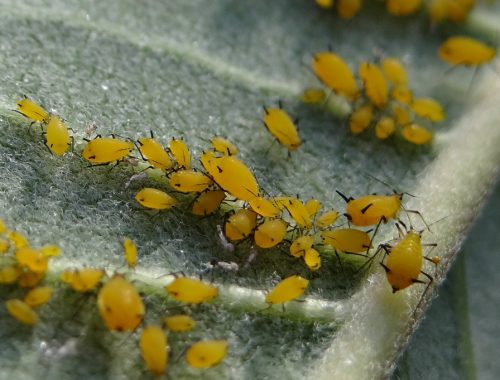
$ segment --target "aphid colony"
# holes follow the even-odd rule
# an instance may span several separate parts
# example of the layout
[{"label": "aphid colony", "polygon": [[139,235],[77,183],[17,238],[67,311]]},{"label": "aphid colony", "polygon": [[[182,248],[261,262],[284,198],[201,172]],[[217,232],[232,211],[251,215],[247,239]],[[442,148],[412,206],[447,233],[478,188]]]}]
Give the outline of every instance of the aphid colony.
[{"label": "aphid colony", "polygon": [[[475,5],[475,0],[385,0],[385,7],[388,13],[394,16],[403,17],[416,14],[424,8],[428,14],[432,24],[438,24],[447,21],[458,23],[464,22]],[[363,4],[363,0],[315,0],[316,4],[324,9],[331,9],[335,7],[338,14],[342,19],[349,20],[358,14],[361,9]]]}]

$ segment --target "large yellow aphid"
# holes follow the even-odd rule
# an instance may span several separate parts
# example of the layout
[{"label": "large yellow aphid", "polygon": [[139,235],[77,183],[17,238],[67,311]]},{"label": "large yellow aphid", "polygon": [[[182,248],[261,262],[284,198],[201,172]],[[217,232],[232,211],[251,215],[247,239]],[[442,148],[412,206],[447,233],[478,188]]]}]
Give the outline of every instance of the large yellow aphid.
[{"label": "large yellow aphid", "polygon": [[336,54],[329,52],[321,52],[315,54],[312,61],[312,67],[315,74],[321,82],[333,91],[348,98],[348,99],[353,100],[358,96],[358,90],[353,73],[345,61]]},{"label": "large yellow aphid", "polygon": [[478,66],[491,61],[496,55],[496,51],[482,42],[472,38],[463,36],[455,36],[448,39],[439,47],[438,54],[441,59],[450,64],[455,65]]},{"label": "large yellow aphid", "polygon": [[35,102],[29,99],[25,98],[17,102],[17,111],[29,119],[35,122],[47,123],[50,116],[48,112],[41,106]]},{"label": "large yellow aphid", "polygon": [[60,277],[62,281],[70,285],[74,291],[83,293],[92,291],[99,285],[101,280],[105,274],[104,270],[99,268],[82,268],[84,269],[72,270],[67,270],[62,272]]},{"label": "large yellow aphid", "polygon": [[324,243],[341,252],[359,254],[369,250],[371,241],[370,236],[365,231],[349,228],[344,229],[338,229],[330,231],[326,231],[320,232]]},{"label": "large yellow aphid", "polygon": [[150,209],[159,210],[167,210],[173,207],[176,204],[177,200],[165,192],[157,189],[151,188],[144,188],[136,194],[135,199],[143,206]]},{"label": "large yellow aphid", "polygon": [[355,134],[359,134],[369,127],[372,121],[373,117],[373,108],[371,104],[366,104],[354,110],[350,115],[349,124],[351,132]]},{"label": "large yellow aphid", "polygon": [[355,198],[349,198],[337,191],[347,203],[345,215],[353,225],[361,227],[375,225],[381,222],[386,222],[397,217],[396,216],[401,208],[401,203],[403,194],[381,195],[369,195],[354,199]]},{"label": "large yellow aphid", "polygon": [[257,215],[254,211],[246,209],[239,209],[232,215],[228,218],[225,224],[224,233],[227,239],[231,241],[237,241],[242,240],[248,237],[254,231],[256,227],[256,223]]},{"label": "large yellow aphid", "polygon": [[211,214],[215,212],[220,206],[226,196],[225,192],[221,190],[215,190],[211,191],[207,191],[202,193],[194,200],[192,208],[192,214],[199,216],[206,216]]},{"label": "large yellow aphid", "polygon": [[34,325],[38,323],[39,319],[36,313],[29,305],[22,301],[17,299],[13,299],[5,302],[5,305],[9,314],[17,320],[25,324],[30,325]]},{"label": "large yellow aphid", "polygon": [[137,264],[137,248],[134,242],[129,238],[125,238],[123,241],[123,247],[124,257],[128,267],[131,268],[135,268]]},{"label": "large yellow aphid", "polygon": [[143,316],[145,312],[145,308],[137,289],[121,275],[115,275],[102,287],[98,294],[97,303],[99,312],[104,322],[109,330],[120,331],[134,331],[142,320]]},{"label": "large yellow aphid", "polygon": [[168,285],[165,288],[171,297],[180,302],[191,304],[198,304],[211,301],[218,296],[218,288],[211,284],[207,283],[195,278],[185,277],[177,277]]},{"label": "large yellow aphid", "polygon": [[445,119],[444,111],[441,105],[435,100],[431,98],[417,98],[413,100],[410,106],[414,113],[419,116],[423,118],[427,119],[433,122],[439,122]]},{"label": "large yellow aphid", "polygon": [[169,180],[169,184],[177,191],[184,193],[196,192],[199,193],[204,191],[214,182],[208,177],[204,173],[192,170],[179,170],[172,174]]},{"label": "large yellow aphid", "polygon": [[151,138],[139,138],[138,143],[138,148],[141,155],[143,159],[147,161],[153,168],[158,169],[163,171],[167,171],[173,167],[173,163],[170,157],[167,152],[161,144],[155,139],[151,130]]},{"label": "large yellow aphid", "polygon": [[46,144],[52,153],[58,156],[64,155],[68,149],[71,144],[71,140],[72,138],[69,133],[68,129],[63,122],[58,116],[51,116],[48,123],[46,131]]},{"label": "large yellow aphid", "polygon": [[184,169],[191,169],[191,157],[189,149],[186,143],[182,140],[173,138],[169,145],[169,149],[173,156],[179,168]]},{"label": "large yellow aphid", "polygon": [[286,235],[288,224],[280,219],[268,219],[258,226],[255,231],[254,236],[255,243],[258,247],[268,249],[266,248],[271,248],[281,243],[284,239]]},{"label": "large yellow aphid", "polygon": [[189,366],[200,369],[209,368],[219,364],[227,355],[228,347],[228,342],[225,340],[208,340],[204,341],[200,341],[195,343],[189,347],[186,353],[186,361]]},{"label": "large yellow aphid", "polygon": [[402,128],[401,134],[405,140],[412,143],[416,145],[423,145],[428,143],[432,140],[433,136],[432,132],[431,132],[426,128],[420,125],[414,123],[406,126]]},{"label": "large yellow aphid", "polygon": [[130,154],[134,147],[133,143],[129,141],[108,137],[99,137],[87,142],[82,152],[82,157],[88,161],[93,165],[102,165],[122,160]]},{"label": "large yellow aphid", "polygon": [[262,197],[254,197],[248,201],[249,204],[253,211],[260,215],[264,217],[272,217],[270,218],[277,217],[281,211],[275,203],[271,200],[266,199]]},{"label": "large yellow aphid", "polygon": [[265,298],[265,302],[272,305],[275,304],[282,304],[296,299],[303,295],[309,284],[309,281],[306,279],[297,275],[292,276],[288,277],[280,282],[267,294]]},{"label": "large yellow aphid", "polygon": [[382,71],[376,63],[364,62],[359,65],[359,74],[364,83],[364,88],[365,94],[371,102],[374,105],[379,108],[383,108],[387,105],[388,99],[388,84]]},{"label": "large yellow aphid", "polygon": [[139,344],[141,355],[146,365],[153,375],[161,375],[165,373],[167,367],[168,355],[168,348],[167,339],[164,331],[159,326],[151,325],[143,329],[140,336]]},{"label": "large yellow aphid", "polygon": [[41,306],[47,303],[50,299],[53,291],[51,287],[47,286],[38,287],[33,289],[28,292],[24,298],[24,302],[31,307],[36,307]]},{"label": "large yellow aphid", "polygon": [[337,11],[340,17],[344,19],[349,20],[355,16],[359,11],[361,8],[362,4],[362,0],[338,0],[337,3]]},{"label": "large yellow aphid", "polygon": [[49,259],[43,253],[28,246],[17,250],[15,256],[17,263],[22,267],[26,268],[31,271],[37,273],[45,273],[48,268],[48,263]]},{"label": "large yellow aphid", "polygon": [[213,138],[210,141],[214,151],[221,153],[225,155],[234,155],[238,154],[238,150],[236,146],[228,140],[224,138],[217,136]]},{"label": "large yellow aphid", "polygon": [[422,4],[422,0],[386,0],[386,7],[388,12],[393,15],[398,16],[405,16],[410,15],[418,11]]},{"label": "large yellow aphid", "polygon": [[395,122],[393,118],[388,116],[384,116],[376,123],[375,128],[376,137],[381,140],[384,140],[388,138],[393,135],[396,129],[396,126]]},{"label": "large yellow aphid", "polygon": [[164,318],[164,325],[169,331],[174,332],[185,332],[193,330],[196,325],[196,321],[188,315],[182,314],[174,315]]},{"label": "large yellow aphid", "polygon": [[382,70],[387,79],[393,83],[393,85],[397,85],[406,86],[408,83],[408,77],[407,72],[404,66],[400,60],[396,58],[390,57],[382,59],[381,64]]},{"label": "large yellow aphid", "polygon": [[289,150],[289,152],[297,150],[302,143],[297,130],[295,123],[285,111],[280,108],[268,108],[264,107],[265,114],[264,117],[264,124],[270,133],[283,145]]}]

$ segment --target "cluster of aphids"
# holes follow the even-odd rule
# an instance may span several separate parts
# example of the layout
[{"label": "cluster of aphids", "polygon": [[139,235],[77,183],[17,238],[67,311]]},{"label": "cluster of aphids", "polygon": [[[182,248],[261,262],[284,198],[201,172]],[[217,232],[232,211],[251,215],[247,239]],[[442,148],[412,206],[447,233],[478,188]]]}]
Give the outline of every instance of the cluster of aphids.
[{"label": "cluster of aphids", "polygon": [[[390,15],[402,17],[413,15],[420,11],[425,7],[431,22],[433,25],[448,21],[459,23],[464,22],[475,5],[475,0],[385,0],[386,10]],[[336,4],[336,9],[339,16],[344,19],[349,20],[356,16],[361,9],[363,4],[363,0],[315,0],[317,5],[325,9],[332,9]]]}]

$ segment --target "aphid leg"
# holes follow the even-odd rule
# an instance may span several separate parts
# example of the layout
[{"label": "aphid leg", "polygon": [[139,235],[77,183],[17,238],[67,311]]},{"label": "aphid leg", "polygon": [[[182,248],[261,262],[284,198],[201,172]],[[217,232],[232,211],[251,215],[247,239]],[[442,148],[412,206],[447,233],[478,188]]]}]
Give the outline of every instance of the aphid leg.
[{"label": "aphid leg", "polygon": [[[421,305],[427,292],[434,281],[434,278],[425,272],[421,271],[421,273],[429,279],[429,281],[423,293],[422,294],[420,299],[413,312],[412,317],[413,319],[420,308]],[[414,282],[425,283],[424,281],[416,280]]]},{"label": "aphid leg", "polygon": [[373,244],[374,239],[377,233],[382,222],[385,224],[386,222],[387,224],[387,218],[386,220],[385,216],[382,216],[379,221],[370,240],[369,246],[367,247],[366,256],[370,255],[369,254],[369,252]]},{"label": "aphid leg", "polygon": [[342,271],[344,270],[343,267],[341,259],[339,253],[338,255],[338,251],[335,249],[334,248],[334,252],[338,262],[339,262],[339,265]]}]

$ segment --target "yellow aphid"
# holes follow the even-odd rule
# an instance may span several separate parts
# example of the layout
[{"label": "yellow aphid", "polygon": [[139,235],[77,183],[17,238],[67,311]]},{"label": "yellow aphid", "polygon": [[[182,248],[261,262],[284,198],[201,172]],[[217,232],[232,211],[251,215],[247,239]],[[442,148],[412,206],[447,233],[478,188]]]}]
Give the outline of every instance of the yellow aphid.
[{"label": "yellow aphid", "polygon": [[196,192],[200,193],[207,189],[213,182],[210,178],[205,175],[204,173],[192,170],[180,170],[171,175],[169,180],[169,184],[177,191],[184,193]]},{"label": "yellow aphid", "polygon": [[305,207],[311,217],[313,217],[318,213],[321,208],[321,202],[318,200],[313,198],[313,199],[308,200],[305,204]]},{"label": "yellow aphid", "polygon": [[125,238],[123,241],[124,257],[128,267],[131,268],[135,268],[137,264],[137,248],[134,242],[129,238]]},{"label": "yellow aphid", "polygon": [[312,236],[308,235],[304,235],[295,239],[290,246],[289,250],[291,255],[295,257],[300,257],[304,256],[306,251],[312,247],[314,243],[314,239]]},{"label": "yellow aphid", "polygon": [[312,248],[309,248],[305,253],[303,257],[305,263],[311,271],[315,271],[319,269],[321,266],[321,258],[319,253],[316,249]]},{"label": "yellow aphid", "polygon": [[265,302],[271,304],[280,304],[288,302],[296,299],[303,295],[309,284],[309,281],[306,279],[297,275],[293,275],[283,280],[279,283],[267,294],[265,298]]},{"label": "yellow aphid", "polygon": [[173,167],[173,163],[170,157],[167,152],[161,144],[154,138],[151,130],[151,138],[139,138],[138,143],[138,148],[141,155],[143,159],[147,161],[153,168],[158,169],[163,171],[167,171]]},{"label": "yellow aphid", "polygon": [[265,114],[264,117],[264,124],[270,133],[272,135],[291,152],[297,150],[302,143],[295,124],[294,122],[286,112],[280,108],[268,108],[264,107]]},{"label": "yellow aphid", "polygon": [[320,88],[308,88],[303,91],[301,98],[302,102],[310,104],[317,104],[323,102],[326,98],[326,94],[324,90]]},{"label": "yellow aphid", "polygon": [[191,317],[187,315],[181,315],[175,315],[164,318],[164,324],[167,329],[172,332],[185,332],[193,330],[196,325],[196,321]]},{"label": "yellow aphid", "polygon": [[64,155],[68,149],[71,144],[71,137],[69,133],[68,129],[61,119],[57,116],[51,116],[48,123],[46,131],[46,144],[52,153],[58,156]]},{"label": "yellow aphid", "polygon": [[248,202],[253,211],[260,215],[264,217],[276,217],[280,214],[280,210],[278,206],[271,200],[266,199],[262,197],[255,197],[248,201]]},{"label": "yellow aphid", "polygon": [[215,137],[210,141],[214,150],[225,155],[234,155],[238,154],[238,150],[234,144],[233,144],[228,140],[224,138],[220,137]]},{"label": "yellow aphid", "polygon": [[7,228],[4,221],[0,217],[0,235],[5,234],[7,232]]},{"label": "yellow aphid", "polygon": [[259,187],[255,178],[255,177],[249,168],[241,161],[234,156],[225,156],[219,158],[203,159],[202,163],[210,176],[221,188],[233,196],[241,200],[248,201],[260,194]]},{"label": "yellow aphid", "polygon": [[468,15],[475,4],[475,0],[448,0],[447,9],[448,13],[447,15],[450,20],[457,23],[465,21]]},{"label": "yellow aphid", "polygon": [[9,250],[10,246],[10,244],[9,240],[2,237],[0,237],[0,254],[4,254],[5,253]]},{"label": "yellow aphid", "polygon": [[324,213],[318,217],[315,223],[316,227],[321,229],[326,228],[332,225],[338,219],[339,215],[338,211],[332,210]]},{"label": "yellow aphid", "polygon": [[168,347],[166,335],[160,327],[154,325],[150,325],[143,329],[140,336],[139,345],[142,357],[146,365],[153,375],[161,375],[165,373],[167,367],[168,355]]},{"label": "yellow aphid", "polygon": [[455,65],[477,66],[491,61],[496,55],[496,51],[482,42],[469,37],[458,36],[448,38],[439,48],[438,54],[441,59],[450,64]]},{"label": "yellow aphid", "polygon": [[179,168],[188,170],[191,169],[191,158],[189,149],[187,145],[184,141],[173,138],[169,145],[169,149],[178,165]]},{"label": "yellow aphid", "polygon": [[283,204],[289,213],[292,218],[300,228],[309,229],[312,227],[312,218],[304,204],[300,200],[296,198],[290,198]]},{"label": "yellow aphid", "polygon": [[393,83],[393,85],[406,86],[408,83],[408,76],[406,70],[404,66],[400,60],[396,58],[389,57],[382,59],[381,64],[382,70],[387,79]]},{"label": "yellow aphid", "polygon": [[386,0],[386,7],[388,12],[393,15],[398,16],[405,16],[410,15],[418,11],[422,4],[422,0]]},{"label": "yellow aphid", "polygon": [[186,361],[189,366],[200,369],[209,368],[219,364],[224,359],[227,354],[228,348],[228,342],[224,340],[208,340],[206,341],[200,341],[195,343],[189,347],[186,353]]},{"label": "yellow aphid", "polygon": [[393,135],[396,129],[395,121],[392,117],[384,116],[376,123],[375,128],[375,133],[377,138],[381,140],[384,140],[388,138]]},{"label": "yellow aphid", "polygon": [[323,84],[333,91],[348,98],[348,99],[353,100],[358,96],[358,90],[353,73],[345,61],[336,54],[329,52],[321,52],[314,55],[312,62],[312,67],[315,74]]},{"label": "yellow aphid", "polygon": [[411,108],[415,114],[423,118],[425,118],[433,122],[438,122],[443,121],[445,117],[444,112],[442,106],[438,102],[433,99],[429,98],[415,98],[411,105]]},{"label": "yellow aphid", "polygon": [[44,256],[49,257],[54,257],[58,256],[62,253],[62,249],[59,247],[55,245],[46,245],[39,249],[39,250]]},{"label": "yellow aphid", "polygon": [[192,214],[199,216],[205,216],[209,215],[213,213],[218,209],[225,198],[226,195],[224,191],[220,190],[215,190],[211,191],[207,191],[202,193],[197,197],[193,203],[192,210]]},{"label": "yellow aphid", "polygon": [[198,304],[211,301],[218,296],[218,288],[211,284],[207,283],[195,278],[185,277],[177,277],[168,285],[165,288],[171,297],[180,302],[191,304]]},{"label": "yellow aphid", "polygon": [[9,239],[16,249],[19,249],[25,247],[29,245],[28,239],[22,234],[16,231],[7,231],[6,235],[8,239]]},{"label": "yellow aphid", "polygon": [[129,141],[109,137],[105,138],[99,137],[87,142],[82,152],[81,156],[93,165],[100,165],[122,160],[130,154],[134,147],[133,143]]},{"label": "yellow aphid", "polygon": [[401,132],[404,139],[416,145],[423,145],[428,143],[432,140],[433,136],[432,132],[420,125],[414,123],[404,127]]},{"label": "yellow aphid", "polygon": [[328,9],[332,8],[334,4],[334,0],[315,0],[316,4],[322,8],[327,9]]},{"label": "yellow aphid", "polygon": [[411,119],[410,120],[410,115],[407,109],[401,106],[394,104],[392,107],[392,114],[396,123],[401,126],[404,126],[410,123]]},{"label": "yellow aphid", "polygon": [[287,230],[288,224],[280,219],[269,219],[266,220],[256,228],[254,236],[255,243],[258,247],[263,248],[271,248],[277,245],[283,241],[285,237]]},{"label": "yellow aphid", "polygon": [[150,209],[161,210],[167,210],[173,207],[176,204],[177,200],[165,192],[157,189],[151,188],[144,188],[136,194],[135,199],[143,206]]},{"label": "yellow aphid", "polygon": [[324,231],[320,233],[325,244],[329,245],[337,251],[340,251],[346,253],[361,253],[365,252],[369,249],[371,240],[369,235],[364,231],[351,228],[344,229],[338,229],[330,231]]},{"label": "yellow aphid", "polygon": [[201,155],[199,160],[202,165],[208,173],[212,173],[216,170],[216,166],[215,164],[220,157],[217,155],[215,151],[204,151]]},{"label": "yellow aphid", "polygon": [[369,195],[354,199],[348,199],[340,193],[338,192],[344,199],[347,203],[346,210],[346,215],[350,222],[351,223],[356,226],[365,226],[376,225],[381,221],[386,222],[396,217],[401,207],[402,194],[382,195]]},{"label": "yellow aphid", "polygon": [[373,117],[373,108],[370,104],[366,104],[356,109],[351,113],[349,121],[350,128],[351,132],[355,134],[359,134],[369,127],[372,121]]},{"label": "yellow aphid", "polygon": [[23,288],[31,288],[35,287],[44,277],[46,273],[43,272],[23,271],[25,272],[22,272],[18,279],[18,285]]},{"label": "yellow aphid", "polygon": [[364,83],[364,89],[366,95],[373,105],[379,108],[384,108],[388,101],[388,85],[382,70],[376,64],[369,62],[362,62],[359,67],[359,74]]},{"label": "yellow aphid", "polygon": [[256,222],[257,214],[253,211],[246,209],[239,209],[232,215],[228,218],[225,224],[224,232],[227,239],[231,241],[235,241],[242,240],[246,238],[255,230],[256,226]]},{"label": "yellow aphid", "polygon": [[95,289],[99,284],[101,280],[104,275],[104,270],[97,268],[83,268],[85,269],[73,270],[67,270],[61,273],[60,277],[62,281],[70,285],[74,291],[83,293],[91,291]]},{"label": "yellow aphid", "polygon": [[20,276],[22,272],[22,271],[18,266],[14,265],[8,265],[0,267],[0,284],[12,284],[16,282]]},{"label": "yellow aphid", "polygon": [[48,286],[44,286],[42,287],[38,287],[33,289],[28,292],[24,298],[24,302],[31,307],[37,307],[43,305],[49,301],[52,295],[52,288]]},{"label": "yellow aphid", "polygon": [[121,275],[115,275],[102,287],[98,294],[97,303],[99,312],[106,325],[109,330],[120,331],[134,331],[142,320],[145,310],[144,305],[135,287]]},{"label": "yellow aphid", "polygon": [[48,268],[48,257],[41,252],[30,247],[24,247],[17,250],[15,254],[16,261],[20,266],[28,269],[33,272],[40,273],[45,273]]},{"label": "yellow aphid", "polygon": [[412,91],[405,85],[397,85],[392,88],[391,93],[391,97],[396,101],[404,104],[408,104],[412,101],[413,95]]},{"label": "yellow aphid", "polygon": [[338,0],[337,3],[337,11],[340,17],[344,19],[348,20],[352,18],[358,13],[361,8],[363,0]]},{"label": "yellow aphid", "polygon": [[427,10],[432,23],[435,24],[440,23],[448,19],[449,15],[449,3],[455,0],[430,0],[427,6]]},{"label": "yellow aphid", "polygon": [[38,323],[39,319],[36,313],[29,305],[22,301],[17,299],[12,299],[5,302],[6,307],[10,315],[19,321],[25,324],[30,325],[34,325]]},{"label": "yellow aphid", "polygon": [[17,111],[29,119],[35,122],[47,123],[49,119],[50,115],[43,107],[39,105],[35,102],[29,99],[25,98],[17,102]]}]

